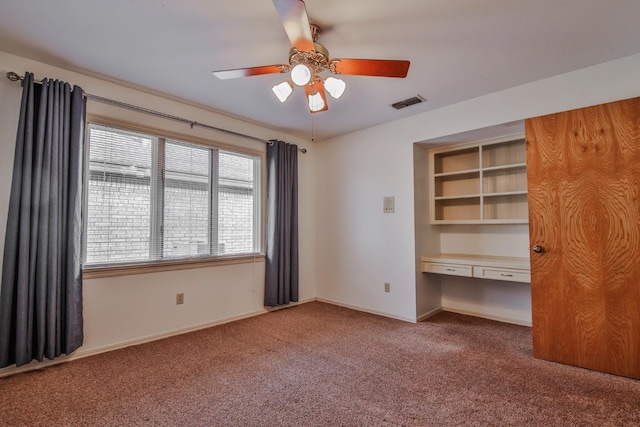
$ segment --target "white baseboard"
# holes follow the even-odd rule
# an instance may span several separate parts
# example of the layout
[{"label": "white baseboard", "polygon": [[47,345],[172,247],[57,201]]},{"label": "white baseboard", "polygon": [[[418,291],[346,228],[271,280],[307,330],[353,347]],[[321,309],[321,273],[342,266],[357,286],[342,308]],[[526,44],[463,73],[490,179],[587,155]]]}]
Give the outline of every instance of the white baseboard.
[{"label": "white baseboard", "polygon": [[310,302],[312,302],[318,300],[314,297],[310,298],[309,298],[295,302],[291,302],[285,305],[283,305],[272,307],[265,307],[266,312],[272,312],[296,306]]},{"label": "white baseboard", "polygon": [[351,309],[381,316],[395,319],[413,323],[417,323],[415,319],[396,315],[384,312],[373,310],[358,306],[344,303],[328,299],[322,298],[316,298],[316,300],[322,302]]},{"label": "white baseboard", "polygon": [[417,318],[417,322],[420,322],[442,311],[443,311],[442,307],[438,307],[436,308],[431,310],[421,315]]},{"label": "white baseboard", "polygon": [[58,364],[83,358],[135,345],[143,344],[149,342],[203,329],[259,315],[267,313],[269,310],[263,309],[247,313],[197,325],[165,332],[110,345],[99,347],[84,351],[81,348],[70,355],[64,355],[52,360],[45,360],[41,362],[34,361],[28,364],[18,367],[12,366],[0,369],[0,378],[7,376],[29,371],[41,369]]},{"label": "white baseboard", "polygon": [[206,323],[156,334],[123,342],[91,349],[86,351],[81,349],[70,355],[61,356],[53,360],[46,360],[42,362],[35,361],[20,367],[12,366],[0,369],[0,378],[19,373],[40,369],[59,364],[135,345],[143,344],[149,342],[232,322],[314,301],[318,301],[355,310],[385,317],[413,323],[419,322],[442,311],[446,311],[483,318],[530,327],[532,323],[516,319],[497,316],[450,307],[437,308],[421,315],[416,319],[400,316],[355,305],[343,303],[328,299],[313,297],[283,306],[266,308]]},{"label": "white baseboard", "polygon": [[484,313],[472,311],[451,307],[443,306],[441,311],[445,311],[471,316],[478,317],[496,321],[530,327],[532,326],[530,321],[525,321],[520,319],[498,316],[491,315]]},{"label": "white baseboard", "polygon": [[273,307],[266,307],[262,309],[201,324],[147,336],[110,345],[99,347],[84,351],[81,348],[70,355],[64,355],[52,360],[45,360],[41,362],[34,361],[28,364],[18,367],[12,366],[0,369],[0,378],[24,372],[41,369],[51,366],[107,352],[162,339],[177,335],[196,331],[264,314],[281,309],[317,300],[314,298],[309,298],[285,306]]}]

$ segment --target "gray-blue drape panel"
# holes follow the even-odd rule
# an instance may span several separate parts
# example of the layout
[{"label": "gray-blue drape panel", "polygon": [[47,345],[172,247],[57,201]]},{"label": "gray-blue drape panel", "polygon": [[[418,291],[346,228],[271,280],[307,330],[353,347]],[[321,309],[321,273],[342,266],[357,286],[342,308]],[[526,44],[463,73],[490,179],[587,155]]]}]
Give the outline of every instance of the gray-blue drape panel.
[{"label": "gray-blue drape panel", "polygon": [[299,280],[298,259],[298,183],[297,146],[280,141],[272,141],[267,147],[267,212],[265,284],[265,306],[276,306],[298,301],[298,284]]},{"label": "gray-blue drape panel", "polygon": [[83,343],[81,251],[82,166],[85,114],[85,98],[81,88],[58,81],[45,80],[40,84],[35,84],[32,73],[26,73],[23,82],[23,90],[16,145],[4,250],[2,280],[0,291],[0,367],[25,364],[35,360],[52,359],[62,354],[70,354]]}]

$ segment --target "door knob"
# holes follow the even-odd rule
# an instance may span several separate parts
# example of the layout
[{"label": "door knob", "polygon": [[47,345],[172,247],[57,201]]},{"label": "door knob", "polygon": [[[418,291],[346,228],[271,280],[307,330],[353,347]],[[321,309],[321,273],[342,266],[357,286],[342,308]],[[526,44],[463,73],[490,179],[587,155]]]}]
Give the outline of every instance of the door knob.
[{"label": "door knob", "polygon": [[543,247],[539,245],[536,245],[532,247],[533,251],[537,253],[541,253],[545,251],[544,250]]}]

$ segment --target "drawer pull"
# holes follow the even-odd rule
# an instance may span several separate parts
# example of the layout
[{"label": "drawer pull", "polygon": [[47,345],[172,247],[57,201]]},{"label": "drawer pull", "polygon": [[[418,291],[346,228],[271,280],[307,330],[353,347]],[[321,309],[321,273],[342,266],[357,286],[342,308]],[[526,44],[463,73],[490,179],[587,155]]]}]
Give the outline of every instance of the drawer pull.
[{"label": "drawer pull", "polygon": [[513,274],[500,273],[502,274],[499,274],[503,277],[513,277]]},{"label": "drawer pull", "polygon": [[453,268],[446,268],[446,271],[450,271],[454,272],[457,270]]}]

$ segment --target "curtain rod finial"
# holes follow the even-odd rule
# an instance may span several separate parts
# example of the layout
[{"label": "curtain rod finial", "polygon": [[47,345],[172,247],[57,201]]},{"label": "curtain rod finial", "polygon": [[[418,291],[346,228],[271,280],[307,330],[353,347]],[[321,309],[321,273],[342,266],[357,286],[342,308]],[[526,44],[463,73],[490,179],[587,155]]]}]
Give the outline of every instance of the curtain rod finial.
[{"label": "curtain rod finial", "polygon": [[6,76],[10,81],[19,81],[23,79],[23,78],[16,73],[14,72],[8,72],[7,71]]}]

